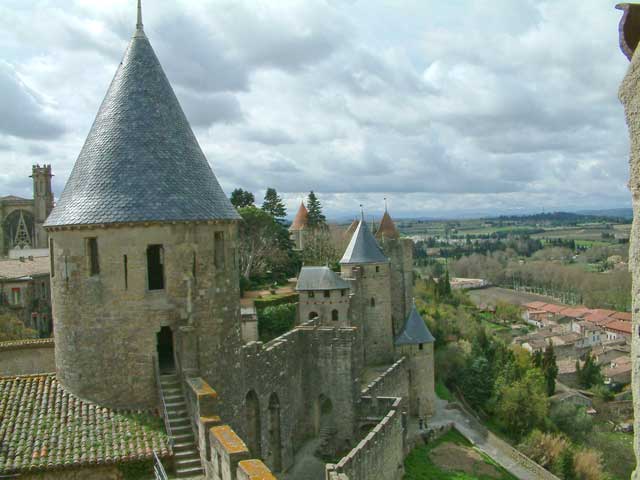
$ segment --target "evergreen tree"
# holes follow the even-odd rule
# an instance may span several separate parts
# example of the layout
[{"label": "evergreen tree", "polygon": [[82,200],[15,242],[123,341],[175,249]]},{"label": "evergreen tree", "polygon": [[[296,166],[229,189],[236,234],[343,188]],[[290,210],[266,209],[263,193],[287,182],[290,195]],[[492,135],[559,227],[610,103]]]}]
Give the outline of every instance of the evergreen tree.
[{"label": "evergreen tree", "polygon": [[283,201],[279,196],[274,188],[267,188],[262,206],[262,210],[270,214],[277,219],[283,219],[286,215],[286,208]]},{"label": "evergreen tree", "polygon": [[240,188],[237,188],[231,192],[230,201],[235,208],[241,208],[253,206],[255,202],[255,198],[253,193],[244,190]]},{"label": "evergreen tree", "polygon": [[546,388],[548,396],[552,396],[555,392],[555,383],[558,373],[558,369],[555,355],[552,343],[549,343],[546,348],[542,360],[542,371],[545,378]]},{"label": "evergreen tree", "polygon": [[533,365],[537,368],[542,368],[543,358],[542,354],[540,351],[536,351],[533,355],[533,360],[532,358]]},{"label": "evergreen tree", "polygon": [[308,223],[309,227],[321,227],[326,225],[326,217],[322,213],[322,208],[321,204],[319,200],[313,191],[310,191],[307,202],[308,218]]},{"label": "evergreen tree", "polygon": [[560,468],[563,480],[575,480],[575,474],[573,452],[569,449],[565,449],[561,455],[560,462]]},{"label": "evergreen tree", "polygon": [[603,380],[601,373],[600,368],[596,363],[593,357],[588,353],[584,364],[582,368],[577,368],[577,373],[578,383],[584,388],[590,388],[594,386],[602,384]]}]

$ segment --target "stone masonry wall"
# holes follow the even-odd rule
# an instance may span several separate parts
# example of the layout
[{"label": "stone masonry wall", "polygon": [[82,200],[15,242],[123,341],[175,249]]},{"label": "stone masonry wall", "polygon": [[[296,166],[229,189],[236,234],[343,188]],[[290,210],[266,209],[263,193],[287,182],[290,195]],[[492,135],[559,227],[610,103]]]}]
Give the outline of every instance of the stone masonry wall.
[{"label": "stone masonry wall", "polygon": [[[313,291],[313,297],[308,296],[310,292],[306,291],[300,292],[298,307],[299,323],[303,323],[318,316],[322,324],[328,326],[348,326],[350,323],[348,316],[350,300],[350,293],[349,289],[338,289],[328,291],[329,297],[324,296],[324,291]],[[335,309],[338,313],[338,320],[334,322],[332,314]]]},{"label": "stone masonry wall", "polygon": [[[154,406],[157,397],[154,376],[154,361],[157,351],[157,334],[163,326],[173,329],[176,352],[179,345],[180,327],[189,326],[192,330],[185,362],[189,359],[189,368],[202,370],[201,375],[210,383],[226,385],[233,381],[233,349],[240,344],[239,300],[239,285],[233,247],[237,228],[234,223],[213,222],[146,225],[74,230],[52,230],[49,235],[53,240],[53,264],[52,291],[58,379],[66,389],[79,396],[106,406],[131,408]],[[147,249],[149,245],[163,245],[164,290],[148,290]],[[100,273],[90,276],[87,248],[87,238],[97,238]],[[223,265],[215,261],[216,233],[224,234]]]},{"label": "stone masonry wall", "polygon": [[373,479],[400,480],[404,474],[404,432],[400,398],[379,398],[372,402],[370,407],[379,406],[386,409],[386,413],[380,421],[361,442],[335,465],[328,464],[326,468],[326,480],[332,480],[344,474],[349,480],[369,480]]},{"label": "stone masonry wall", "polygon": [[391,262],[391,310],[394,336],[399,334],[410,311],[413,298],[413,241],[410,239],[382,239],[381,246],[386,256],[390,258]]},{"label": "stone masonry wall", "polygon": [[26,375],[55,372],[54,339],[42,339],[40,340],[30,340],[0,343],[0,376]]},{"label": "stone masonry wall", "polygon": [[395,396],[408,398],[409,392],[408,361],[406,357],[402,357],[378,377],[365,387],[361,392],[361,396],[370,396],[374,397],[381,396]]}]

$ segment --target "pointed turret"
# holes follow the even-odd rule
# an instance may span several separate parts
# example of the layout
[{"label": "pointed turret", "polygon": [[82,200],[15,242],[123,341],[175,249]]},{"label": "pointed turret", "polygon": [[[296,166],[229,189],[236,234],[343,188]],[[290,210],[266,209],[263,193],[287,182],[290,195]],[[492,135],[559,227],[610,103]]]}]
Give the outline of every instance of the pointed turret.
[{"label": "pointed turret", "polygon": [[301,204],[295,217],[289,229],[290,232],[297,231],[305,229],[308,223],[308,211],[306,207],[302,201]]},{"label": "pointed turret", "polygon": [[385,211],[375,235],[377,240],[390,239],[395,239],[399,238],[399,233],[394,223],[387,210]]},{"label": "pointed turret", "polygon": [[371,232],[364,218],[363,214],[354,233],[340,262],[342,264],[353,264],[380,263],[389,262],[383,253]]},{"label": "pointed turret", "polygon": [[416,306],[414,302],[410,313],[400,334],[396,337],[395,344],[400,345],[422,344],[435,342],[435,339],[429,330],[424,320],[417,310]]},{"label": "pointed turret", "polygon": [[239,216],[222,190],[190,127],[186,117],[143,29],[141,5],[139,0],[136,30],[97,115],[96,119],[57,204],[45,223],[46,227],[81,225],[146,222],[228,220],[238,220]]}]

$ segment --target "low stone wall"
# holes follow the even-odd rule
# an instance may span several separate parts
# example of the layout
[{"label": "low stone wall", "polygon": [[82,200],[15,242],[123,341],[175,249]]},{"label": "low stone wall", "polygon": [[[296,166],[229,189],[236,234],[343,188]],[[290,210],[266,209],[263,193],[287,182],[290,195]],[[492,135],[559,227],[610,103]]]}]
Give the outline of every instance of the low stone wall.
[{"label": "low stone wall", "polygon": [[76,468],[76,469],[53,470],[48,472],[29,474],[24,474],[18,477],[21,480],[58,480],[62,479],[69,480],[122,480],[122,474],[116,465],[109,466]]},{"label": "low stone wall", "polygon": [[408,397],[409,385],[407,366],[407,361],[406,357],[402,357],[378,377],[365,387],[361,392],[362,396],[380,397],[383,396],[395,396]]},{"label": "low stone wall", "polygon": [[[374,400],[364,402],[372,409],[376,407],[390,406],[389,410],[382,419],[356,447],[352,450],[336,464],[327,464],[326,469],[326,480],[368,480],[376,478],[388,480],[401,480],[404,474],[404,431],[402,413],[400,407],[403,399],[397,398],[378,398]],[[371,412],[372,415],[380,412]]]},{"label": "low stone wall", "polygon": [[5,342],[0,342],[0,376],[30,375],[34,374],[55,372],[54,339],[36,339]]}]

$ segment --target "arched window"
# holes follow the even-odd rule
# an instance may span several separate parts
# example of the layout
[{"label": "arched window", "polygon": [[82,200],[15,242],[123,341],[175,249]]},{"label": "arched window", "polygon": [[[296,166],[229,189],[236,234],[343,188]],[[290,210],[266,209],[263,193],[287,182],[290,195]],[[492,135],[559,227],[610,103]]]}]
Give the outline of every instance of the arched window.
[{"label": "arched window", "polygon": [[375,298],[372,297],[370,301],[370,303],[371,307],[375,307]]},{"label": "arched window", "polygon": [[315,319],[317,316],[318,318],[318,316],[317,312],[310,312],[308,318],[309,316],[309,320]]},{"label": "arched window", "polygon": [[261,447],[261,429],[260,406],[259,398],[254,390],[250,390],[245,397],[245,422],[248,444],[250,451],[254,457],[261,458],[262,454]]},{"label": "arched window", "polygon": [[338,310],[333,310],[331,316],[332,314],[332,321],[338,321],[339,319],[339,314]]}]

